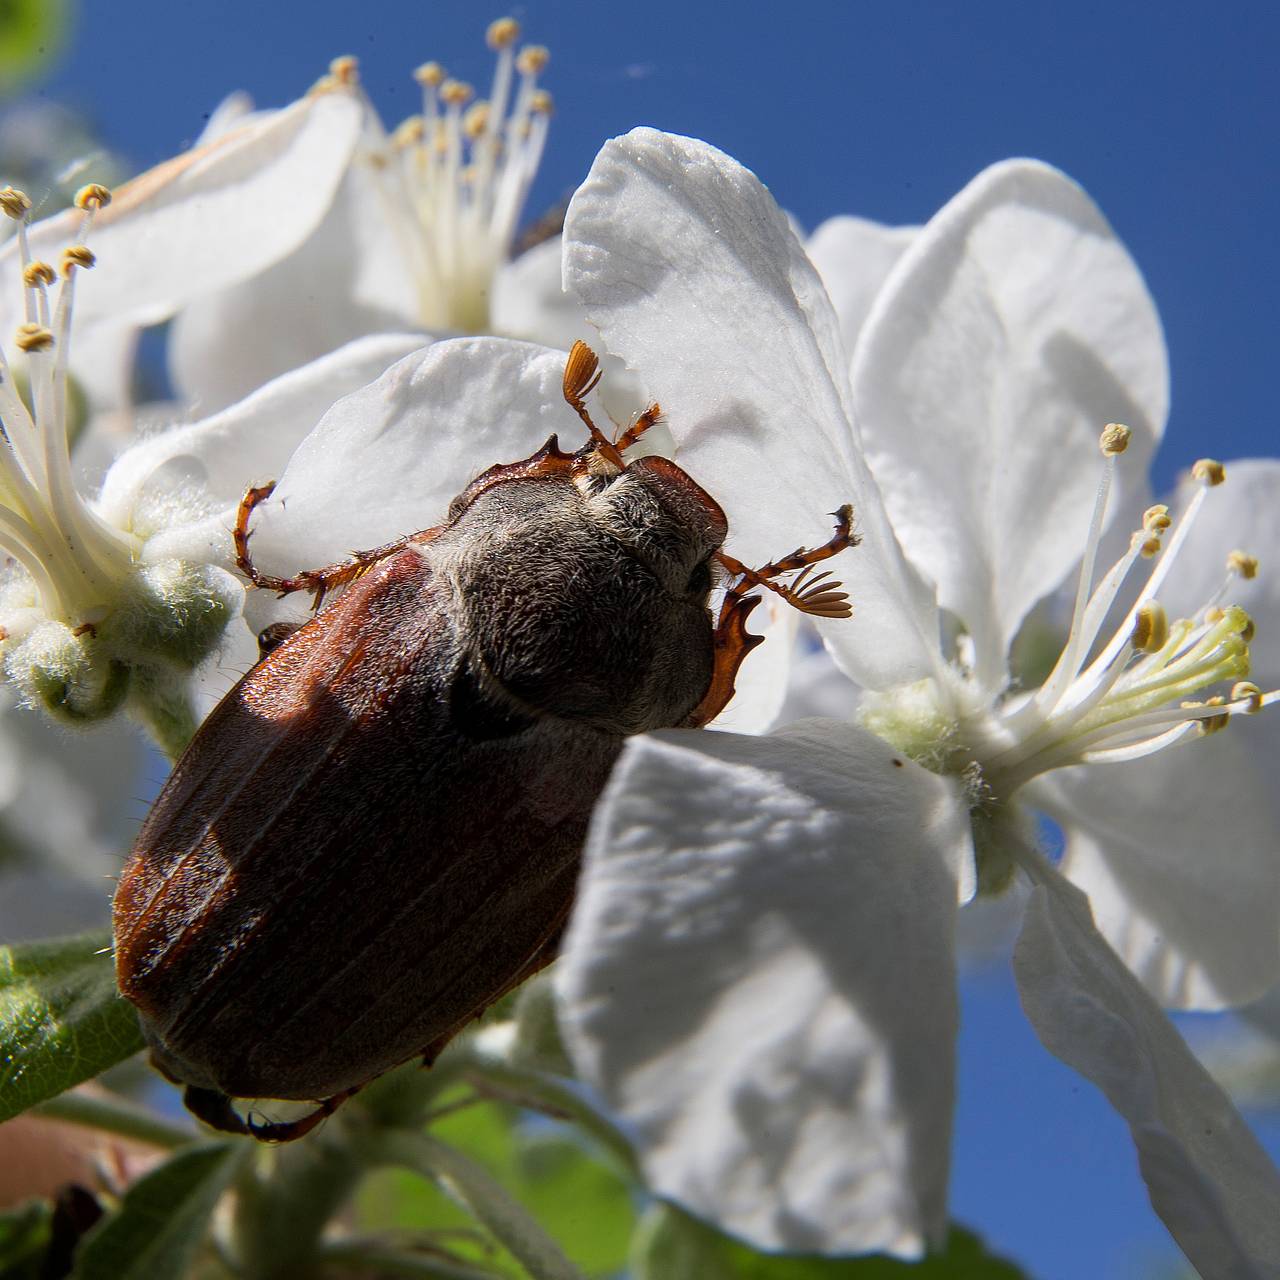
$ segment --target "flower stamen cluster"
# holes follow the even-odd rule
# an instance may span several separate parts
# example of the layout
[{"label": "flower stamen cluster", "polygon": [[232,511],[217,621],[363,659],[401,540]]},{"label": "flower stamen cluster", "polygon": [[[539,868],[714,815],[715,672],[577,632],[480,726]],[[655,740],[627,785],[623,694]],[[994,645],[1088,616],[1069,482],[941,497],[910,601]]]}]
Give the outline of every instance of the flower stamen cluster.
[{"label": "flower stamen cluster", "polygon": [[[953,670],[949,689],[934,682],[867,696],[861,713],[865,724],[931,769],[963,777],[976,807],[992,811],[1006,804],[1023,785],[1052,769],[1081,764],[1108,764],[1134,760],[1223,729],[1235,715],[1255,713],[1280,698],[1280,690],[1265,692],[1247,681],[1253,623],[1242,607],[1222,604],[1233,581],[1257,575],[1257,558],[1238,550],[1229,555],[1223,584],[1190,616],[1171,620],[1157,598],[1193,533],[1199,512],[1227,477],[1222,464],[1205,458],[1191,470],[1198,487],[1176,523],[1165,505],[1148,508],[1125,553],[1094,582],[1094,572],[1117,462],[1128,442],[1128,429],[1112,423],[1100,437],[1104,468],[1090,522],[1070,628],[1057,662],[1042,686],[1028,695],[976,688],[971,671],[980,663]],[[1134,567],[1145,561],[1151,565],[1146,580],[1108,636],[1103,634]],[[1196,696],[1212,686],[1232,681],[1229,695]]]},{"label": "flower stamen cluster", "polygon": [[100,620],[101,612],[114,595],[113,584],[129,571],[137,550],[137,539],[99,519],[80,498],[72,478],[69,442],[67,371],[76,272],[93,266],[93,256],[85,244],[96,210],[110,202],[110,192],[97,185],[84,188],[75,199],[83,214],[75,243],[63,252],[60,286],[55,296],[51,291],[58,277],[51,264],[31,259],[27,236],[30,200],[10,187],[0,193],[0,209],[16,221],[26,317],[14,336],[14,345],[25,354],[30,408],[20,393],[14,371],[0,344],[0,414],[7,446],[0,449],[0,549],[26,572],[38,596],[39,608],[15,615],[6,610],[5,629],[10,642],[21,638],[37,620],[52,619],[71,628]]},{"label": "flower stamen cluster", "polygon": [[172,562],[147,564],[143,538],[127,523],[108,522],[76,489],[71,459],[73,401],[68,370],[76,275],[94,265],[94,255],[86,244],[96,212],[110,203],[110,191],[96,184],[82,188],[74,200],[83,215],[57,269],[31,256],[27,227],[31,205],[25,194],[8,187],[0,192],[0,211],[15,221],[24,317],[13,343],[24,355],[24,369],[16,370],[0,345],[0,551],[7,559],[0,577],[0,629],[4,674],[25,701],[73,724],[104,718],[119,709],[132,688],[148,690],[138,702],[144,716],[163,701],[169,721],[184,698],[177,691],[180,678],[215,647],[235,606],[226,586],[208,566]]},{"label": "flower stamen cluster", "polygon": [[[477,100],[471,85],[451,78],[438,62],[426,62],[413,73],[423,92],[423,110],[396,127],[385,148],[374,155],[375,179],[384,189],[386,210],[393,223],[404,259],[417,285],[419,323],[429,331],[483,332],[489,329],[490,295],[494,274],[509,257],[519,218],[542,156],[552,107],[550,95],[537,84],[550,58],[544,46],[516,47],[521,29],[512,18],[502,18],[489,25],[487,42],[498,58],[488,99]],[[348,56],[334,62],[327,84],[354,85],[357,79],[356,61]]]}]

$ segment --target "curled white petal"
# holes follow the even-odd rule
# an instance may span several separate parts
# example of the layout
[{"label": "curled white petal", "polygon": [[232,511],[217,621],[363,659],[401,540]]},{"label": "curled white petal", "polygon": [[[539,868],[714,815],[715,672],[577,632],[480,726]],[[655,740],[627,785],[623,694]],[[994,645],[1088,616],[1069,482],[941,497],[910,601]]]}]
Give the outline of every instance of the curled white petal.
[{"label": "curled white petal", "polygon": [[957,787],[900,759],[875,737],[832,721],[806,721],[768,737],[666,732],[630,742],[593,822],[581,895],[557,973],[569,1046],[580,1071],[628,1126],[653,1189],[761,1247],[832,1252],[882,1250],[913,1257],[943,1230],[953,1087],[955,863],[972,856]]},{"label": "curled white petal", "polygon": [[1085,896],[1046,868],[1029,901],[1025,925],[1015,951],[1014,965],[1024,1009],[1046,1048],[1099,1086],[1130,1126],[1153,1206],[1203,1280],[1273,1280],[1280,1275],[1280,1175],[1219,1086],[1215,1084],[1157,1005],[1094,928]]},{"label": "curled white petal", "polygon": [[838,216],[829,219],[817,227],[806,243],[806,251],[823,282],[837,316],[846,351],[852,356],[859,335],[877,294],[893,267],[921,229],[914,226],[887,226],[858,217]]},{"label": "curled white petal", "polygon": [[562,398],[565,353],[498,338],[466,338],[441,341],[398,362],[374,383],[336,403],[294,454],[273,496],[255,515],[255,551],[267,571],[289,572],[347,558],[353,549],[373,547],[442,522],[450,500],[487,466],[518,461],[534,453],[554,432],[562,435],[562,448],[576,448],[582,443],[583,425]]},{"label": "curled white petal", "polygon": [[1280,979],[1280,803],[1274,785],[1274,761],[1280,748],[1280,725],[1272,713],[1237,718],[1228,729],[1196,743],[1180,745],[1138,761],[1115,765],[1096,765],[1055,772],[1039,787],[1037,798],[1062,827],[1067,840],[1062,872],[1088,894],[1099,930],[1163,1006],[1217,1010],[1252,1000]]},{"label": "curled white petal", "polygon": [[853,597],[855,616],[824,628],[850,673],[872,688],[930,675],[937,661],[937,622],[932,600],[900,553],[875,484],[856,445],[849,406],[846,352],[821,282],[781,211],[756,176],[708,144],[643,128],[606,144],[569,206],[564,235],[565,286],[582,304],[608,349],[637,371],[665,409],[681,463],[724,507],[732,530],[728,549],[745,562],[763,563],[802,544],[819,545],[830,535],[830,512],[851,501],[863,543],[831,566]]},{"label": "curled white petal", "polygon": [[862,331],[853,369],[854,405],[869,457],[895,526],[911,558],[937,586],[940,603],[960,616],[972,637],[983,683],[999,683],[1006,649],[1028,609],[1060,582],[1079,556],[1099,473],[1097,434],[1108,421],[1126,422],[1135,432],[1120,475],[1139,479],[1163,425],[1168,399],[1165,348],[1155,308],[1133,261],[1087,195],[1064,175],[1039,162],[1011,159],[980,174],[926,225],[891,273]]},{"label": "curled white petal", "polygon": [[[204,421],[171,428],[144,439],[125,452],[108,471],[96,506],[104,518],[118,527],[134,526],[153,504],[157,528],[150,530],[145,553],[148,559],[176,558],[230,564],[231,555],[230,527],[235,505],[249,485],[265,483],[281,474],[294,450],[336,400],[375,378],[391,364],[419,346],[422,340],[418,335],[389,335],[362,339],[318,361],[276,379],[245,400]],[[192,518],[164,519],[166,503],[191,511]],[[205,515],[207,527],[194,527]]]}]

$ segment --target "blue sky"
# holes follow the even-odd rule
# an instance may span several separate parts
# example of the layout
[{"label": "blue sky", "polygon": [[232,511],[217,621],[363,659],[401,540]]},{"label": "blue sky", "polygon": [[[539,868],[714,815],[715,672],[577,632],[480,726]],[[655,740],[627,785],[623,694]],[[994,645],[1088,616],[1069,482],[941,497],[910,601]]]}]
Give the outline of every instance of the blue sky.
[{"label": "blue sky", "polygon": [[[1088,189],[1135,254],[1161,310],[1171,353],[1174,409],[1154,480],[1159,489],[1203,452],[1226,458],[1278,451],[1270,376],[1276,364],[1279,204],[1274,53],[1280,33],[1280,8],[1268,3],[1073,3],[811,0],[730,6],[671,0],[622,5],[546,0],[512,7],[529,40],[549,44],[553,60],[545,80],[558,104],[547,155],[529,210],[535,214],[573,189],[604,139],[643,123],[706,138],[754,168],[801,223],[811,228],[830,214],[855,213],[889,222],[923,221],[983,166],[1010,155],[1030,154],[1059,165]],[[300,94],[337,53],[355,53],[370,95],[391,122],[416,109],[411,67],[432,57],[481,85],[490,73],[482,29],[502,8],[419,0],[315,0],[304,7],[253,0],[85,2],[71,43],[38,92],[80,106],[93,116],[107,141],[141,167],[163,158],[197,135],[208,113],[231,88],[245,87],[265,106]],[[967,985],[955,1189],[955,1212],[1047,1280],[1132,1280],[1170,1247],[1146,1203],[1124,1128],[1090,1087],[1041,1052],[1017,1010],[1010,980],[1001,969]],[[1270,1146],[1280,1151],[1280,1125],[1271,1123]]]}]

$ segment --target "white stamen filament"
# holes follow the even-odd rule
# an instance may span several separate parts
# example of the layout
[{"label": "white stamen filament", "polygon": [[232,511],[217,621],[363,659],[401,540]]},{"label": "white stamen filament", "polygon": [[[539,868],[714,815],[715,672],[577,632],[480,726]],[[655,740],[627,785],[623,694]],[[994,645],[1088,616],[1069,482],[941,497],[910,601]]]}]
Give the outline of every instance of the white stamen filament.
[{"label": "white stamen filament", "polygon": [[490,25],[488,40],[497,55],[489,100],[473,102],[470,87],[448,78],[438,63],[425,63],[415,74],[422,87],[422,116],[402,123],[388,142],[385,156],[376,156],[372,174],[416,285],[420,323],[429,330],[483,332],[490,327],[489,307],[493,276],[509,255],[518,220],[540,161],[548,125],[549,99],[537,86],[538,73],[548,62],[545,50],[528,47],[516,53],[518,26],[508,18]]},{"label": "white stamen filament", "polygon": [[[945,681],[927,680],[897,690],[863,694],[862,722],[928,768],[981,782],[970,788],[976,805],[1004,804],[1030,780],[1054,768],[1131,761],[1224,728],[1233,716],[1256,713],[1280,698],[1280,689],[1264,692],[1247,680],[1253,623],[1241,607],[1218,608],[1219,592],[1189,618],[1169,619],[1157,599],[1193,529],[1209,489],[1223,483],[1221,464],[1199,463],[1193,474],[1201,482],[1175,525],[1164,507],[1149,508],[1125,553],[1092,585],[1115,464],[1104,436],[1105,469],[1089,524],[1069,634],[1057,663],[1040,690],[1011,698],[1001,686],[988,686],[972,672],[984,669],[980,654],[967,666],[959,659]],[[1102,643],[1101,632],[1134,565],[1156,556],[1115,632]],[[1238,550],[1229,557],[1230,581],[1257,574],[1257,560]],[[1226,683],[1232,693],[1204,699],[1205,689]]]},{"label": "white stamen filament", "polygon": [[[7,446],[0,451],[0,547],[29,572],[46,615],[75,626],[115,595],[120,580],[132,567],[135,545],[131,537],[100,520],[81,500],[72,477],[67,424],[68,404],[66,386],[76,272],[93,261],[81,248],[70,251],[56,301],[50,304],[43,268],[33,270],[24,216],[18,230],[19,265],[23,280],[24,314],[49,331],[47,337],[27,350],[31,403],[30,412],[17,393],[8,361],[0,349],[0,414]],[[94,209],[107,195],[91,193],[77,231],[81,246],[92,224]]]},{"label": "white stamen filament", "polygon": [[[1257,710],[1268,698],[1256,690],[1217,705],[1179,702],[1222,680],[1241,680],[1248,672],[1248,639],[1253,625],[1241,608],[1217,609],[1216,600],[1202,608],[1196,618],[1167,622],[1155,598],[1187,540],[1209,489],[1222,482],[1223,471],[1216,463],[1195,472],[1202,481],[1119,626],[1091,663],[1081,669],[1128,573],[1169,524],[1165,508],[1152,508],[1128,550],[1089,592],[1114,463],[1109,456],[1091,519],[1069,636],[1057,664],[1041,689],[1008,712],[996,706],[966,731],[972,740],[988,744],[973,755],[992,794],[1007,797],[1036,775],[1064,765],[1132,760],[1224,724],[1229,716]],[[1229,562],[1236,573],[1256,573],[1256,561],[1237,551]]]},{"label": "white stamen filament", "polygon": [[[1086,540],[1086,549],[1082,562],[1068,640],[1055,667],[1037,695],[1035,702],[1042,712],[1052,708],[1078,672],[1080,663],[1092,641],[1092,635],[1085,632],[1086,608],[1089,604],[1097,553],[1116,467],[1116,454],[1108,453],[1105,457],[1103,473],[1098,485]],[[1094,626],[1100,624],[1100,616]]]}]

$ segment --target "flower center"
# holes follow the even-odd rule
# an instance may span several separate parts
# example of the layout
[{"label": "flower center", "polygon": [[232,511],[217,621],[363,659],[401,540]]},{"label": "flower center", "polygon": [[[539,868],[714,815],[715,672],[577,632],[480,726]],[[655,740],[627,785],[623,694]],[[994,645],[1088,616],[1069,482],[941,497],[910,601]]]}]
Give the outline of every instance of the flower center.
[{"label": "flower center", "polygon": [[[1124,555],[1095,582],[1094,573],[1116,461],[1128,443],[1128,429],[1112,424],[1101,437],[1105,468],[1090,524],[1070,628],[1056,664],[1041,687],[1029,694],[981,690],[967,671],[954,667],[946,686],[935,680],[867,696],[860,711],[865,724],[931,770],[963,777],[975,812],[994,814],[1028,781],[1056,767],[1129,761],[1221,729],[1236,715],[1255,713],[1280,697],[1280,691],[1263,692],[1247,680],[1253,624],[1241,607],[1223,604],[1233,581],[1256,576],[1258,561],[1238,550],[1229,556],[1223,583],[1191,616],[1170,620],[1156,598],[1193,533],[1198,514],[1226,479],[1222,464],[1203,459],[1192,470],[1198,488],[1175,525],[1166,506],[1150,507]],[[1109,636],[1103,633],[1125,582],[1141,564],[1150,565],[1145,582]],[[1196,699],[1213,685],[1226,685],[1230,691]]]},{"label": "flower center", "polygon": [[[490,330],[490,299],[493,276],[510,255],[518,220],[542,156],[551,110],[551,96],[536,84],[550,57],[542,46],[515,47],[521,30],[512,18],[502,18],[489,25],[486,41],[497,57],[489,99],[476,101],[472,86],[451,78],[436,61],[421,65],[414,74],[423,91],[423,111],[402,122],[372,160],[392,223],[398,230],[401,250],[416,282],[420,323],[430,331],[484,332]],[[355,84],[355,60],[345,57],[333,63],[332,76],[341,83]]]},{"label": "flower center", "polygon": [[72,478],[69,442],[68,360],[76,272],[94,266],[94,256],[84,244],[96,212],[110,201],[110,192],[95,183],[80,190],[74,203],[84,213],[73,244],[63,251],[60,276],[50,264],[31,259],[27,234],[31,203],[24,194],[11,188],[0,189],[0,210],[16,221],[25,318],[14,338],[14,345],[25,354],[31,407],[21,397],[8,357],[0,346],[0,422],[5,438],[0,450],[0,550],[22,569],[37,598],[28,610],[5,609],[4,638],[13,639],[46,617],[79,628],[92,628],[134,563],[138,540],[104,522],[80,498]]}]

